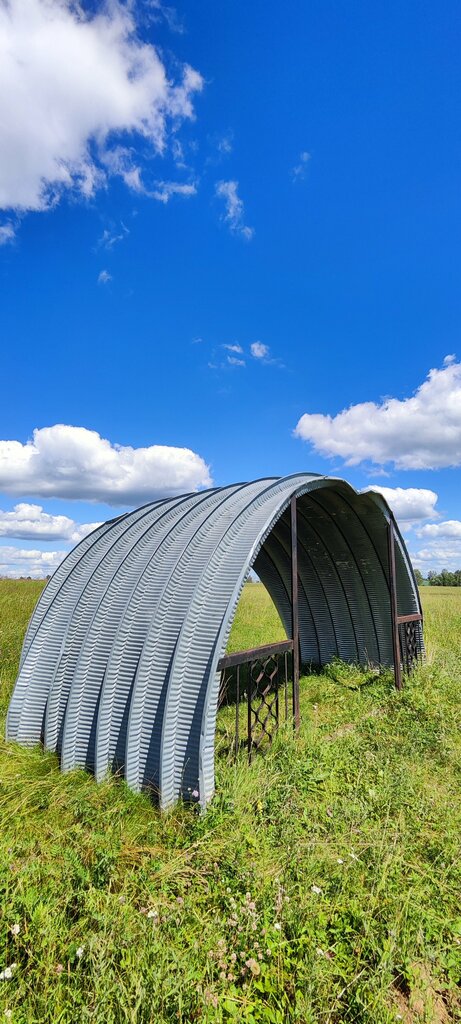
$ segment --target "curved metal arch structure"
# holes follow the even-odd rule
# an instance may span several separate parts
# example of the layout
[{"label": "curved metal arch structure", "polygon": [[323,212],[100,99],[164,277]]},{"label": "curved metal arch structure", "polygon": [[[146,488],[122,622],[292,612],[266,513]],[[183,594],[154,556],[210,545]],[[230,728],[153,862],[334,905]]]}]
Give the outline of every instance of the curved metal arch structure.
[{"label": "curved metal arch structure", "polygon": [[[63,771],[86,766],[101,780],[109,771],[122,771],[133,790],[155,789],[164,808],[195,791],[204,807],[214,792],[214,738],[219,685],[218,661],[223,656],[241,590],[253,566],[275,603],[289,637],[291,628],[290,501],[297,498],[299,635],[302,663],[323,665],[336,656],[350,662],[392,665],[393,658],[387,542],[387,527],[392,515],[384,499],[376,492],[358,493],[343,480],[302,473],[291,476],[259,480],[153,502],[102,525],[72,550],[50,580],[36,606],[25,637],[19,672],[7,717],[7,737],[27,745],[39,742],[59,753]],[[403,540],[396,530],[396,565],[399,612],[420,612],[419,595]],[[417,641],[423,647],[422,630]]]}]

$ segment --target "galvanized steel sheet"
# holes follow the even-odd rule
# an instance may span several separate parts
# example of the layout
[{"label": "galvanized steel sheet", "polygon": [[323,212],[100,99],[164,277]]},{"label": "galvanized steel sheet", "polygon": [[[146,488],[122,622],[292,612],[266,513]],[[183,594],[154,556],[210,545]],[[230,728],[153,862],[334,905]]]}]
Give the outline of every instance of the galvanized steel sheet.
[{"label": "galvanized steel sheet", "polygon": [[[387,536],[390,511],[381,494],[357,492],[343,480],[302,473],[283,478],[270,478],[154,502],[100,526],[71,551],[47,585],[32,616],[24,642],[19,672],[7,717],[7,738],[27,745],[43,741],[46,747],[59,753],[62,770],[89,767],[99,780],[109,771],[123,771],[131,788],[156,793],[162,807],[169,807],[181,796],[207,804],[214,791],[214,736],[219,685],[218,660],[223,656],[241,590],[252,566],[268,590],[290,636],[291,606],[290,499],[297,496],[300,647],[303,664],[325,665],[334,657],[363,664],[392,665]],[[403,540],[397,530],[396,558],[399,614],[421,612],[418,591]]]}]

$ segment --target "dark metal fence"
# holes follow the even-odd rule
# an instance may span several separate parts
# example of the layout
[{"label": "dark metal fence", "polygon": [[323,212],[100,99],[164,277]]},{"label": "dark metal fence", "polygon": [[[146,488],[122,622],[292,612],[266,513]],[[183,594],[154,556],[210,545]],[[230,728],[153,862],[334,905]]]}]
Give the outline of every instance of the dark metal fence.
[{"label": "dark metal fence", "polygon": [[388,533],[389,573],[394,670],[395,687],[399,690],[403,687],[402,673],[410,674],[421,660],[421,648],[420,639],[423,626],[423,617],[420,612],[403,615],[398,615],[396,562],[395,564],[395,535],[394,522],[392,517],[389,522]]},{"label": "dark metal fence", "polygon": [[[224,656],[217,667],[221,672],[221,682],[218,707],[235,704],[235,723],[234,746],[235,755],[244,744],[251,763],[253,753],[270,745],[282,722],[292,720],[295,725],[299,718],[299,686],[295,686],[295,678],[293,670],[293,639]],[[242,702],[246,702],[246,737],[241,737],[241,717],[240,710]]]}]

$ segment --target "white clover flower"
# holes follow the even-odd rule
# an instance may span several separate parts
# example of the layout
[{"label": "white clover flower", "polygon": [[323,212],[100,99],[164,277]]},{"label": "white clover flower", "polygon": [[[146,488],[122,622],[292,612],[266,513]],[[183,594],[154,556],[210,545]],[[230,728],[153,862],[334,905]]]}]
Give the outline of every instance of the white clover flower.
[{"label": "white clover flower", "polygon": [[158,917],[158,913],[156,910],[152,909],[150,909],[147,913],[147,918],[151,919],[156,918]]},{"label": "white clover flower", "polygon": [[79,946],[76,951],[76,956],[80,959],[82,958],[84,951],[85,947],[83,946]]},{"label": "white clover flower", "polygon": [[13,972],[17,965],[14,963],[9,966],[5,967],[5,968],[0,974],[0,981],[7,980],[11,980]]},{"label": "white clover flower", "polygon": [[317,956],[322,957],[326,956],[325,955],[324,950],[320,947],[316,949],[316,952]]},{"label": "white clover flower", "polygon": [[4,1014],[6,1017],[6,1018],[10,1020],[12,1017],[12,1010],[8,1008],[6,1010],[5,1008]]},{"label": "white clover flower", "polygon": [[281,925],[277,920],[274,925],[274,929],[277,931],[281,931]]},{"label": "white clover flower", "polygon": [[18,935],[20,931],[20,927],[19,923],[14,923],[11,927],[10,931],[13,936],[17,936]]},{"label": "white clover flower", "polygon": [[322,893],[322,889],[318,886],[314,884],[311,887],[312,894],[313,893],[317,895],[321,895]]},{"label": "white clover flower", "polygon": [[343,858],[339,857],[337,859],[337,863],[339,864],[343,864],[344,862]]}]

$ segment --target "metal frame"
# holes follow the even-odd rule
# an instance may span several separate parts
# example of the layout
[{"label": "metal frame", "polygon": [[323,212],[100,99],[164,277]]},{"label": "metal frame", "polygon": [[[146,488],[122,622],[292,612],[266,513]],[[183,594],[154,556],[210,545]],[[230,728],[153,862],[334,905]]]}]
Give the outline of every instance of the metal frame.
[{"label": "metal frame", "polygon": [[388,527],[389,584],[391,611],[392,639],[395,688],[399,691],[403,688],[403,673],[410,674],[420,659],[419,646],[416,641],[415,623],[420,622],[422,627],[423,619],[422,612],[398,615],[397,584],[395,553],[395,529],[394,520],[391,515]]}]

